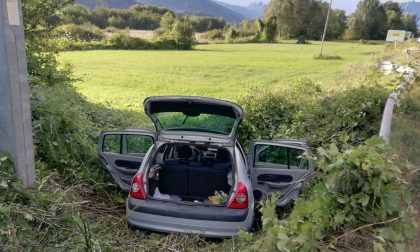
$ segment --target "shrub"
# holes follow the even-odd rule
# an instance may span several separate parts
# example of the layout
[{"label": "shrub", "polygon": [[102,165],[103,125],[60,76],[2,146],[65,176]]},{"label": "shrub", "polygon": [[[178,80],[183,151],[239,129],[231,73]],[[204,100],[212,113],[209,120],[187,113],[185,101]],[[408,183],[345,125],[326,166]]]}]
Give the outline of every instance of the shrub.
[{"label": "shrub", "polygon": [[85,7],[81,5],[75,4],[77,5],[72,5],[65,7],[62,11],[60,16],[61,22],[67,24],[71,23],[80,25],[83,24],[87,23],[89,21],[90,15],[89,10]]},{"label": "shrub", "polygon": [[171,35],[171,37],[176,43],[179,49],[191,49],[194,41],[194,31],[192,26],[188,19],[180,20],[179,19],[175,21]]},{"label": "shrub", "polygon": [[208,31],[204,34],[204,38],[208,39],[209,40],[221,40],[225,39],[223,31],[219,29],[215,29],[217,30],[212,30]]},{"label": "shrub", "polygon": [[183,50],[192,48],[195,37],[194,31],[189,19],[174,19],[173,15],[168,11],[164,16],[161,21],[161,27],[158,32],[161,34],[158,38],[158,45],[171,45],[175,43],[177,49],[183,49]]},{"label": "shrub", "polygon": [[262,211],[263,229],[264,233],[262,240],[256,243],[257,247],[262,246],[267,250],[277,249],[283,251],[312,251],[315,247],[321,250],[335,249],[346,250],[353,246],[367,250],[384,251],[399,250],[405,240],[412,238],[416,230],[416,225],[412,220],[413,210],[411,204],[411,195],[407,192],[408,188],[401,176],[401,170],[393,161],[381,138],[375,137],[357,147],[339,151],[335,145],[331,145],[328,149],[317,149],[320,155],[319,168],[322,173],[319,174],[318,180],[307,195],[298,199],[290,216],[284,220],[279,220],[275,213],[275,204],[278,198],[274,197],[263,206]]},{"label": "shrub", "polygon": [[193,27],[196,32],[203,32],[211,30],[223,29],[226,24],[226,22],[221,18],[211,17],[195,16],[191,16],[193,17],[189,17],[191,23]]},{"label": "shrub", "polygon": [[320,146],[326,143],[337,142],[346,142],[354,144],[358,144],[378,132],[381,119],[381,113],[387,97],[387,89],[371,82],[366,85],[355,87],[348,87],[342,89],[327,91],[323,91],[318,84],[306,79],[295,82],[287,90],[276,90],[258,91],[241,99],[240,103],[243,107],[245,112],[245,119],[240,128],[239,137],[242,142],[248,144],[249,139],[305,138],[314,146]]},{"label": "shrub", "polygon": [[67,25],[62,25],[56,28],[54,31],[57,36],[66,38],[78,41],[86,41],[88,42],[101,40],[105,38],[104,34],[97,26],[88,24],[81,25],[71,24],[65,24]]},{"label": "shrub", "polygon": [[238,37],[239,35],[239,33],[234,27],[230,26],[224,29],[225,31],[225,38],[230,41],[232,41]]},{"label": "shrub", "polygon": [[107,21],[107,23],[110,27],[111,26],[118,28],[123,29],[127,27],[128,27],[128,25],[126,21],[120,16],[110,16]]},{"label": "shrub", "polygon": [[152,49],[154,45],[150,42],[141,38],[131,37],[127,34],[123,33],[118,33],[114,35],[107,39],[107,44],[108,44],[110,48],[115,49],[135,50],[148,49]]},{"label": "shrub", "polygon": [[97,7],[91,11],[90,21],[95,25],[103,29],[109,26],[108,21],[108,19],[110,15],[110,9],[109,9],[105,7]]}]

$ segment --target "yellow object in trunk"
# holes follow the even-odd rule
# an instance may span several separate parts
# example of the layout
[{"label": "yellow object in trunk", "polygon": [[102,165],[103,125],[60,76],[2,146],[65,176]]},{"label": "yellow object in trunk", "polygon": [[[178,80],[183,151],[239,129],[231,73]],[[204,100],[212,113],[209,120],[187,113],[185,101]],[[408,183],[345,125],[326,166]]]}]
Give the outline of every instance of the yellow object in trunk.
[{"label": "yellow object in trunk", "polygon": [[215,195],[216,196],[209,196],[208,199],[210,203],[214,204],[219,205],[221,204],[221,200],[219,196]]}]

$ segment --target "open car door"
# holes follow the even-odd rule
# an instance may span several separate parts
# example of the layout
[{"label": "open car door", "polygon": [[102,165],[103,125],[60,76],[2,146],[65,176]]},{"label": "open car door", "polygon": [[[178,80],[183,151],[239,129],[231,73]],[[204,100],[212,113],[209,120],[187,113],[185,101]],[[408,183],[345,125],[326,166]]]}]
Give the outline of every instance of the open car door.
[{"label": "open car door", "polygon": [[125,191],[128,191],[130,187],[132,179],[139,169],[145,155],[149,149],[154,143],[156,138],[155,133],[147,130],[140,130],[107,131],[101,132],[98,145],[98,155],[104,168],[110,173],[120,188]]},{"label": "open car door", "polygon": [[296,198],[302,186],[310,177],[314,170],[313,165],[311,160],[307,158],[310,153],[310,149],[304,141],[292,140],[264,141],[254,140],[251,145],[251,150],[249,163],[251,172],[251,180],[253,187],[254,196],[256,200],[265,199],[269,194],[274,193],[280,194],[280,198],[277,203],[277,206],[281,207],[286,205],[292,200]]}]

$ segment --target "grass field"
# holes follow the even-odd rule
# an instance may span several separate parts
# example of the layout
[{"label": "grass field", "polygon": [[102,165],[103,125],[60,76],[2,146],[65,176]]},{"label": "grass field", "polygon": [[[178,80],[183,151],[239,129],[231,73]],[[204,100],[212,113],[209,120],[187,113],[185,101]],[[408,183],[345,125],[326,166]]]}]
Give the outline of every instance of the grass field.
[{"label": "grass field", "polygon": [[79,92],[86,96],[89,101],[115,108],[137,110],[142,110],[141,103],[145,97],[156,95],[196,95],[235,100],[251,91],[256,92],[260,89],[265,88],[271,89],[279,87],[299,78],[307,77],[320,82],[324,85],[328,85],[336,78],[336,74],[343,70],[350,62],[361,62],[371,55],[382,50],[383,45],[361,45],[357,43],[350,43],[328,42],[324,52],[329,55],[339,55],[343,59],[335,60],[320,60],[314,59],[319,50],[319,42],[306,45],[288,44],[221,44],[197,45],[193,51],[95,51],[67,52],[61,53],[59,58],[61,62],[70,62],[74,67],[76,77],[81,79],[76,85]]}]

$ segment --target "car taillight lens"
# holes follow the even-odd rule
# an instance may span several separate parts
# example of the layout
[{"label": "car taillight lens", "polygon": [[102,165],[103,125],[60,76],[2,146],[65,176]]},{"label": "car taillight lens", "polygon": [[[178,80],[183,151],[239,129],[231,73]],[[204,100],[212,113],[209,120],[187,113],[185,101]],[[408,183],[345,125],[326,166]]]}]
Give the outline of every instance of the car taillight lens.
[{"label": "car taillight lens", "polygon": [[130,196],[133,198],[145,200],[147,199],[147,196],[144,188],[143,177],[143,173],[138,173],[134,176],[130,189]]},{"label": "car taillight lens", "polygon": [[248,206],[248,192],[246,187],[243,183],[239,182],[237,188],[236,192],[235,192],[234,196],[228,204],[228,208],[239,209],[247,208]]}]

